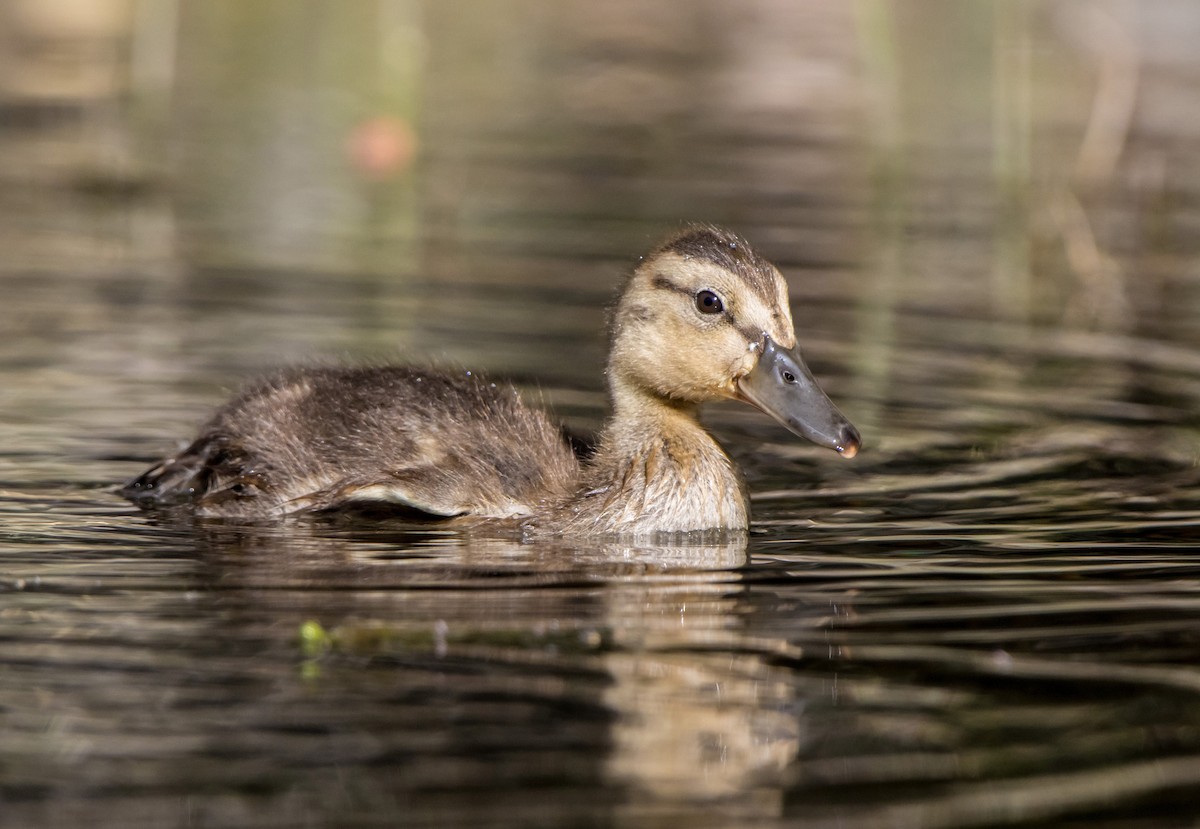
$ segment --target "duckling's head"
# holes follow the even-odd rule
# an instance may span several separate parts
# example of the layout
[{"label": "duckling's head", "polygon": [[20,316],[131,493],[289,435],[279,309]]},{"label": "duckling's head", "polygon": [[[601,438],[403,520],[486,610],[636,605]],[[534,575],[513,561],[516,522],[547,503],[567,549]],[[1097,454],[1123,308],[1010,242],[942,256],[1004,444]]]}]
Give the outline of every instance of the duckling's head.
[{"label": "duckling's head", "polygon": [[697,403],[719,399],[740,399],[762,409],[797,434],[853,458],[862,442],[857,431],[819,388],[798,352],[785,281],[776,268],[752,249],[746,241],[726,229],[696,224],[668,239],[642,260],[631,276],[614,311],[609,371],[614,388],[633,388],[670,401]]}]

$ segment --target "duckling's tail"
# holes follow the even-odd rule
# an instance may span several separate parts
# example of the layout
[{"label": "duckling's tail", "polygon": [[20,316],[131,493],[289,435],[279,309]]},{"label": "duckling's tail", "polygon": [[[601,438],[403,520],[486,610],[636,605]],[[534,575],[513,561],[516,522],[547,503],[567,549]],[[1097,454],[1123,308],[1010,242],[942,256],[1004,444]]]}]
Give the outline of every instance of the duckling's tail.
[{"label": "duckling's tail", "polygon": [[117,493],[145,508],[164,507],[193,502],[207,495],[219,486],[220,470],[230,464],[229,451],[217,441],[202,437],[178,454],[160,461],[123,486]]}]

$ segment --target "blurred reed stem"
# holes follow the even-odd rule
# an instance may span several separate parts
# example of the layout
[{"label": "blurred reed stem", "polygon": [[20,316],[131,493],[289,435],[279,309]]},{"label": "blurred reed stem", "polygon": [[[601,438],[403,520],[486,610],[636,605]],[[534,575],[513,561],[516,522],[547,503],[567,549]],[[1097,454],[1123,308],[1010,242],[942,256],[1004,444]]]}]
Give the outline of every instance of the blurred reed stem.
[{"label": "blurred reed stem", "polygon": [[856,418],[867,424],[878,422],[878,410],[886,398],[895,336],[897,293],[904,277],[904,227],[906,214],[907,144],[901,110],[899,64],[896,52],[897,35],[891,0],[856,0],[854,7],[856,28],[861,52],[867,102],[866,109],[870,139],[868,149],[871,189],[869,227],[871,256],[866,264],[869,276],[864,282],[865,291],[859,295],[855,375],[860,385],[857,396],[862,399],[867,411],[856,411]]},{"label": "blurred reed stem", "polygon": [[1003,316],[1028,322],[1033,311],[1033,284],[1031,268],[1030,210],[1031,190],[1032,92],[1031,43],[1028,0],[1001,0],[994,2],[992,112],[993,175],[998,202],[998,215],[995,227],[992,290],[995,301]]}]

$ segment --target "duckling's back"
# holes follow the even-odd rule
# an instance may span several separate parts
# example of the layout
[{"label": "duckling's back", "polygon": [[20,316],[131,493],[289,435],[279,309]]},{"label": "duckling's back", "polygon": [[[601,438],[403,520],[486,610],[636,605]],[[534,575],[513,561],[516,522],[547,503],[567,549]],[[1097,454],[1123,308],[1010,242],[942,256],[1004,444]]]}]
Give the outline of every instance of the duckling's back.
[{"label": "duckling's back", "polygon": [[400,366],[292,369],[253,384],[215,413],[188,448],[154,466],[123,489],[124,495],[146,506],[190,505],[200,515],[254,517],[339,507],[354,503],[379,502],[438,516],[473,515],[498,519],[529,514],[568,495],[579,474],[579,464],[566,440],[543,412],[527,407],[511,387],[491,383],[469,373],[451,374]]}]

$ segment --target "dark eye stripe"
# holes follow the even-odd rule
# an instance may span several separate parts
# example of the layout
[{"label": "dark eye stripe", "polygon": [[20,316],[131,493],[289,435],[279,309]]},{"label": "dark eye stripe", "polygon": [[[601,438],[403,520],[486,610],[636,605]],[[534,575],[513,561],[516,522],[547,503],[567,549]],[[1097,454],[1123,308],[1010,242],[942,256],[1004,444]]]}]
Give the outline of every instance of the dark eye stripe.
[{"label": "dark eye stripe", "polygon": [[676,285],[663,275],[657,273],[652,282],[652,287],[656,289],[676,291],[682,291]]},{"label": "dark eye stripe", "polygon": [[[759,341],[763,334],[757,329],[741,325],[726,308],[725,313],[721,315],[720,319],[727,321],[750,343]],[[668,290],[692,296],[691,289],[676,285],[663,275],[659,274],[655,276],[651,284],[656,289]]]},{"label": "dark eye stripe", "polygon": [[764,332],[745,326],[739,325],[734,321],[734,327],[745,339],[748,344],[761,342]]},{"label": "dark eye stripe", "polygon": [[[738,320],[734,319],[732,314],[727,311],[721,318],[727,321],[746,339],[747,343],[753,343],[758,342],[762,339],[763,333],[757,329],[739,324]],[[691,289],[678,286],[661,274],[657,274],[651,283],[653,288],[673,291],[691,296]]]}]

